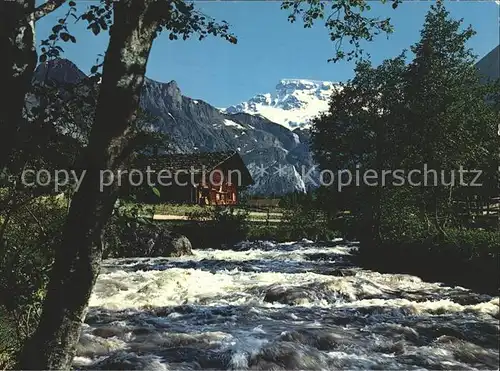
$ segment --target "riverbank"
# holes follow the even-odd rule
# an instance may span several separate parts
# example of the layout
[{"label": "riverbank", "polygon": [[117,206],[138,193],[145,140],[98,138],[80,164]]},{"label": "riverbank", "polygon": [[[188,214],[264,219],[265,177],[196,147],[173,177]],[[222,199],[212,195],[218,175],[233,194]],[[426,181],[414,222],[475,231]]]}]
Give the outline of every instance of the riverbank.
[{"label": "riverbank", "polygon": [[498,254],[499,250],[497,246],[491,245],[491,250],[478,252],[469,249],[446,245],[437,245],[429,243],[387,244],[377,248],[361,246],[354,260],[362,267],[384,273],[398,273],[415,275],[427,281],[435,281],[450,285],[458,285],[482,293],[493,295],[498,295],[500,286],[499,280],[500,274],[500,263]]}]

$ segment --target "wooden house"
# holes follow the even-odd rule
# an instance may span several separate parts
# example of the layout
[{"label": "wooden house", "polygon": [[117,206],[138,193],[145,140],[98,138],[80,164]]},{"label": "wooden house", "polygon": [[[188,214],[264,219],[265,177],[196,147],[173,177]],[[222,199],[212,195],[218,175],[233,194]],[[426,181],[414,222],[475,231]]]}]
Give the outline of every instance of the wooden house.
[{"label": "wooden house", "polygon": [[159,191],[159,196],[154,194],[151,190],[146,190],[143,186],[141,200],[152,203],[185,203],[205,205],[234,205],[238,203],[241,189],[254,183],[252,177],[237,151],[229,151],[227,152],[212,152],[180,154],[157,155],[141,159],[141,168],[144,169],[149,166],[150,170],[155,174],[152,178],[156,180],[158,175],[162,174],[162,184],[156,182],[156,187]]}]

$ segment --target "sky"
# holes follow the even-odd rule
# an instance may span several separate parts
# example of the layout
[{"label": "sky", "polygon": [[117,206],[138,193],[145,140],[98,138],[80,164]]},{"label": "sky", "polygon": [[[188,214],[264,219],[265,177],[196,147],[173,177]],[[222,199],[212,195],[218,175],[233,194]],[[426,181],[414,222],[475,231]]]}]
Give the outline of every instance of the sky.
[{"label": "sky", "polygon": [[[330,41],[327,30],[320,21],[312,29],[304,29],[300,23],[289,24],[286,10],[280,10],[280,1],[248,1],[195,1],[196,6],[206,14],[218,20],[225,20],[231,25],[231,31],[238,37],[238,45],[233,45],[222,39],[213,37],[200,41],[196,38],[185,41],[181,40],[170,41],[167,34],[160,35],[154,42],[146,73],[147,77],[161,82],[176,81],[184,95],[197,99],[202,99],[215,106],[222,108],[245,101],[259,93],[272,92],[281,78],[296,78],[333,81],[345,81],[353,77],[354,62],[326,62],[335,55],[334,44]],[[387,58],[394,57],[418,41],[425,16],[433,1],[405,1],[396,10],[392,9],[391,5],[375,1],[370,2],[372,10],[367,15],[377,17],[390,17],[396,32],[388,36],[380,35],[371,42],[364,44],[364,48],[375,65]],[[475,54],[482,57],[499,44],[499,34],[500,6],[492,1],[444,1],[453,18],[464,20],[464,26],[471,25],[477,33],[469,43]],[[96,36],[86,29],[85,22],[70,24],[70,30],[77,39],[77,44],[65,43],[60,45],[64,48],[63,57],[72,61],[87,74],[99,55],[104,53],[109,39],[107,33]],[[50,30],[68,9],[64,6],[36,23],[37,42],[49,35]],[[76,0],[79,9],[83,10],[96,0]]]}]

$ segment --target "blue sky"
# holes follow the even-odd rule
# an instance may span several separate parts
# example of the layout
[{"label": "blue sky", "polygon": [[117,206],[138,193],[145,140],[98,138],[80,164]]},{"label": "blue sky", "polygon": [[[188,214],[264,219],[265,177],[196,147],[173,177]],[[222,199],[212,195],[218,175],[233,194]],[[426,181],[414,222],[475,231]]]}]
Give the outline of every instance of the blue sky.
[{"label": "blue sky", "polygon": [[[354,62],[327,63],[328,58],[334,55],[333,43],[329,39],[327,29],[320,23],[311,29],[304,29],[299,23],[291,24],[287,21],[287,11],[281,10],[279,1],[249,1],[199,1],[195,4],[206,14],[218,20],[225,20],[230,23],[232,32],[238,37],[238,45],[233,45],[215,36],[200,42],[196,38],[186,41],[170,41],[165,33],[155,40],[147,68],[147,77],[164,82],[176,79],[184,95],[204,100],[217,107],[226,107],[248,99],[258,93],[271,92],[281,78],[300,78],[335,81],[344,81],[352,77]],[[370,15],[391,18],[396,31],[387,38],[384,34],[364,46],[375,64],[386,58],[393,57],[417,41],[426,14],[433,1],[405,1],[394,11],[390,5],[372,1]],[[500,7],[493,2],[465,1],[447,1],[446,5],[454,19],[464,18],[464,25],[471,24],[478,34],[469,42],[471,47],[481,58],[499,43],[499,27]],[[96,36],[86,30],[84,21],[70,26],[78,44],[63,44],[64,56],[73,62],[87,74],[99,54],[105,52],[108,40],[107,33]],[[67,9],[62,8],[36,23],[37,41],[47,36],[52,27]],[[78,7],[83,9],[93,2],[77,0]]]}]

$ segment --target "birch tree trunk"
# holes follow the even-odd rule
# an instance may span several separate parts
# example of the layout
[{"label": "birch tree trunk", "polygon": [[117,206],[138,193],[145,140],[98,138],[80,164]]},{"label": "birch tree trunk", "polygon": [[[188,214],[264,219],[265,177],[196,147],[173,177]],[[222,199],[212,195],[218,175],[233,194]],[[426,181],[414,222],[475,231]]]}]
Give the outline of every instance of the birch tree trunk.
[{"label": "birch tree trunk", "polygon": [[84,167],[87,172],[78,192],[74,195],[63,233],[62,242],[57,251],[39,325],[33,336],[24,346],[18,364],[20,369],[70,369],[91,293],[99,272],[102,254],[101,233],[110,216],[117,197],[117,187],[107,187],[100,193],[100,169],[117,170],[128,156],[131,126],[136,117],[147,62],[157,26],[157,17],[152,11],[154,0],[123,0],[114,4],[114,23],[110,30],[110,41],[104,61],[103,76],[95,119],[83,161]]}]

